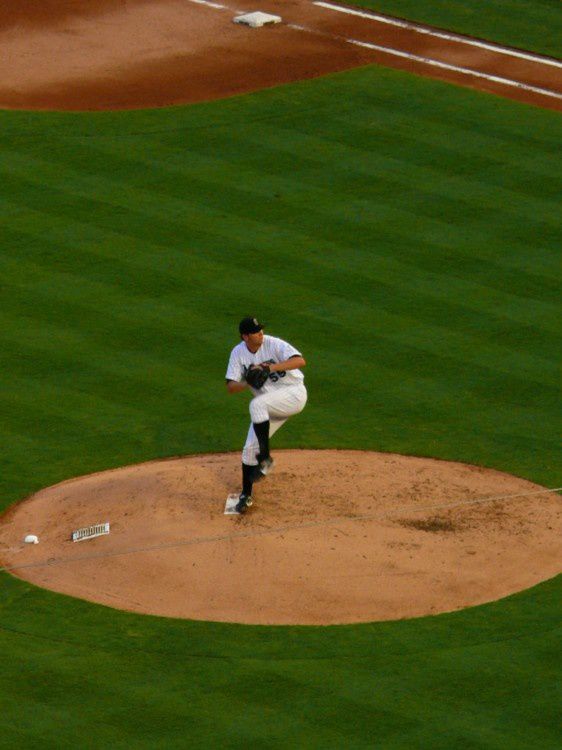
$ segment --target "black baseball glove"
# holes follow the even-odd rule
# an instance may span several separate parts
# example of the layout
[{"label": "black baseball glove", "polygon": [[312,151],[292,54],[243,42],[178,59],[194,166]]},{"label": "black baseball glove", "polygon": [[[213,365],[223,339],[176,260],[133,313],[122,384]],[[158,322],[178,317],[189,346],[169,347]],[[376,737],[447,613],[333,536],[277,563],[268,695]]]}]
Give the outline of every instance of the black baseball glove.
[{"label": "black baseball glove", "polygon": [[270,373],[269,365],[263,364],[257,366],[253,365],[246,369],[245,376],[246,381],[253,389],[259,390],[264,385],[268,378]]}]

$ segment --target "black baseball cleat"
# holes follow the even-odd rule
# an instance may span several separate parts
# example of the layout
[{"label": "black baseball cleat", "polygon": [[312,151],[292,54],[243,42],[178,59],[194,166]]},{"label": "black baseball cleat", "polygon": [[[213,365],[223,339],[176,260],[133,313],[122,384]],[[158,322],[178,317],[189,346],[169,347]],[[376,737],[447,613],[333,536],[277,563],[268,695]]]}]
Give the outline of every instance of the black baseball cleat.
[{"label": "black baseball cleat", "polygon": [[259,481],[273,471],[274,466],[274,462],[273,457],[269,456],[265,458],[260,460],[255,468],[252,475],[252,481],[255,482]]},{"label": "black baseball cleat", "polygon": [[253,501],[251,496],[241,492],[238,502],[235,507],[235,511],[241,514],[246,512],[247,508],[251,506]]}]

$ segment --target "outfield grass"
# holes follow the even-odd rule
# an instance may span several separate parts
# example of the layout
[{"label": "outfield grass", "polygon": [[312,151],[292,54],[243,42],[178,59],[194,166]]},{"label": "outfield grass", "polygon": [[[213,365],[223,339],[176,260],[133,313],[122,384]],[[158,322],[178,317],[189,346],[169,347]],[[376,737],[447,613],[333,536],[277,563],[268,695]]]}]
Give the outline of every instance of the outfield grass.
[{"label": "outfield grass", "polygon": [[201,623],[130,615],[33,589],[5,578],[0,645],[3,654],[0,747],[128,747],[391,748],[552,749],[560,747],[559,708],[560,585],[555,581],[495,604],[432,618],[355,626],[270,628]]},{"label": "outfield grass", "polygon": [[[559,485],[559,299],[560,117],[550,112],[389,70],[368,68],[217,103],[157,111],[97,114],[0,113],[2,196],[2,423],[4,462],[0,482],[2,508],[41,487],[72,476],[160,456],[239,449],[247,418],[247,401],[224,395],[224,370],[239,318],[254,312],[268,321],[270,330],[298,345],[306,356],[310,401],[304,414],[274,439],[281,446],[366,448],[456,459],[502,469],[551,486]],[[556,719],[555,668],[560,645],[560,579],[492,605],[425,620],[334,628],[261,628],[193,623],[129,615],[44,592],[1,574],[0,746],[68,747],[80,732],[83,747],[242,747],[379,747],[555,748],[561,739]],[[350,387],[348,365],[358,374]]]},{"label": "outfield grass", "polygon": [[562,14],[559,0],[455,0],[432,0],[432,2],[420,2],[416,0],[355,0],[346,4],[357,5],[383,14],[392,15],[489,40],[504,45],[513,46],[551,56],[562,58]]}]

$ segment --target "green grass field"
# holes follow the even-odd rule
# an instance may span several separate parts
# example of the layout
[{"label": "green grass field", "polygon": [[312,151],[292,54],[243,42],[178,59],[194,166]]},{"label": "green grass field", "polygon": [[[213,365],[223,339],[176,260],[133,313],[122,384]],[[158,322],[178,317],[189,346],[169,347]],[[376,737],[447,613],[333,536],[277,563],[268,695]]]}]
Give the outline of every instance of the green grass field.
[{"label": "green grass field", "polygon": [[[162,456],[239,449],[247,423],[246,400],[226,397],[222,380],[240,317],[255,312],[268,322],[269,330],[299,345],[306,357],[310,402],[304,414],[274,439],[284,447],[360,447],[461,460],[506,470],[550,486],[561,485],[559,469],[559,273],[562,128],[557,114],[389,70],[371,67],[226,101],[159,111],[97,114],[0,113],[0,153],[2,226],[1,429],[4,459],[0,482],[1,507],[64,478]],[[500,602],[450,615],[392,623],[326,628],[266,628],[177,621],[131,615],[38,590],[3,573],[0,578],[0,747],[205,747],[558,748],[562,739],[559,728],[560,578]],[[357,380],[349,387],[348,365],[356,365]]]},{"label": "green grass field", "polygon": [[405,18],[489,40],[504,45],[513,46],[551,56],[562,58],[562,14],[559,0],[467,0],[452,2],[448,0],[433,0],[429,3],[422,3],[417,0],[355,0],[351,4],[360,6],[376,12]]}]

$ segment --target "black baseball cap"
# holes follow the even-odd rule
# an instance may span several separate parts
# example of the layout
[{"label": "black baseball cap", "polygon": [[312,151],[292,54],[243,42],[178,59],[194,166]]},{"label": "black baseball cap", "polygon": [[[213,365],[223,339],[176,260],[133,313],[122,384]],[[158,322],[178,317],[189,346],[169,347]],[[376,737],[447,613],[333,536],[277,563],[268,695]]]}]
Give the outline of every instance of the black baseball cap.
[{"label": "black baseball cap", "polygon": [[240,322],[239,327],[239,332],[241,335],[246,334],[256,333],[260,331],[265,327],[260,323],[257,318],[253,317],[246,317]]}]

